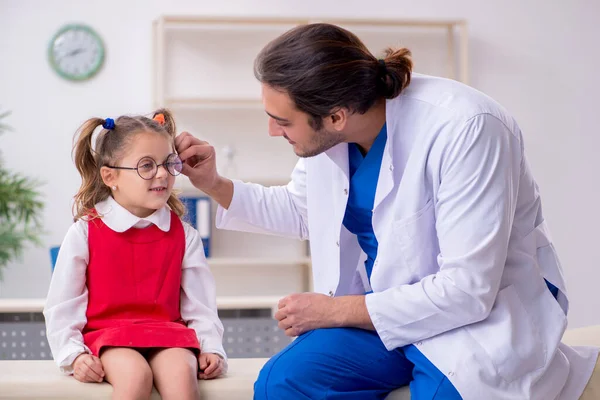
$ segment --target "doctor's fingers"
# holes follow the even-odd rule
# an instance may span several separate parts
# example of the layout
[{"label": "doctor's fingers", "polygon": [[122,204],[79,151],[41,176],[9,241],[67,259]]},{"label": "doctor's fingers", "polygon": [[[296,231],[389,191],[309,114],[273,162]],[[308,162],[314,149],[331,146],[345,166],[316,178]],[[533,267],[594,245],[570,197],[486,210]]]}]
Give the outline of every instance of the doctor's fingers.
[{"label": "doctor's fingers", "polygon": [[193,166],[202,161],[210,158],[214,158],[216,154],[214,147],[208,144],[197,144],[189,147],[185,150],[179,153],[180,159],[185,163],[193,167]]},{"label": "doctor's fingers", "polygon": [[274,318],[279,321],[280,321],[288,317],[290,313],[288,308],[284,307],[285,308],[281,308],[274,314]]},{"label": "doctor's fingers", "polygon": [[197,138],[188,132],[181,132],[175,139],[175,146],[178,152],[184,151],[192,145],[207,144],[207,142]]},{"label": "doctor's fingers", "polygon": [[280,329],[285,331],[289,329],[293,326],[292,322],[290,318],[287,318],[283,319],[278,322],[278,326]]},{"label": "doctor's fingers", "polygon": [[286,336],[291,337],[297,337],[301,335],[301,334],[305,332],[301,329],[297,327],[291,327],[287,329],[286,329],[284,333]]},{"label": "doctor's fingers", "polygon": [[278,304],[278,308],[280,309],[284,307],[289,301],[289,296],[288,296],[279,300]]}]

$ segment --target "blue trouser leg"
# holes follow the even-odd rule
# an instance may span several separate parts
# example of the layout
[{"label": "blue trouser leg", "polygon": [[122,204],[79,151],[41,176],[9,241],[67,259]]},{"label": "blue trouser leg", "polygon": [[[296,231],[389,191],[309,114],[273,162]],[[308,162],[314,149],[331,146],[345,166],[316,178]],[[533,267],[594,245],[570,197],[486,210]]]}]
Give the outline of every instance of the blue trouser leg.
[{"label": "blue trouser leg", "polygon": [[400,350],[388,352],[375,332],[350,328],[312,330],[302,335],[270,360],[263,368],[255,385],[254,400],[303,399],[338,399],[359,400],[384,399],[389,392],[410,382],[412,370],[412,363],[408,362]]},{"label": "blue trouser leg", "polygon": [[460,400],[461,396],[445,375],[434,365],[412,344],[403,348],[406,358],[414,365],[413,374],[413,378],[410,384],[411,400]]},{"label": "blue trouser leg", "polygon": [[[405,349],[386,350],[378,335],[374,332],[351,328],[336,328],[315,330],[302,335],[267,362],[261,371],[255,385],[254,400],[328,399],[361,400],[384,399],[392,390],[411,383],[411,395],[414,400],[448,400],[461,399],[457,392],[449,382],[413,345],[406,356]],[[419,380],[419,384],[413,384],[413,366]],[[434,391],[427,388],[436,387]],[[420,363],[416,367],[413,362]]]}]

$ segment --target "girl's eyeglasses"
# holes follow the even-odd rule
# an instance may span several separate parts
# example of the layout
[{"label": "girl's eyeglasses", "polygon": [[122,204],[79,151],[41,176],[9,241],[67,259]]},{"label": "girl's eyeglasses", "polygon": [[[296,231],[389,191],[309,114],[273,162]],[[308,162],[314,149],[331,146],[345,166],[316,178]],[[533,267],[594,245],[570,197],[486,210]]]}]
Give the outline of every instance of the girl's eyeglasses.
[{"label": "girl's eyeglasses", "polygon": [[123,167],[106,165],[106,167],[114,169],[131,170],[136,170],[138,174],[142,179],[149,180],[153,179],[156,175],[160,166],[163,166],[171,176],[176,176],[180,174],[182,170],[182,161],[176,153],[172,153],[167,158],[163,164],[157,164],[155,160],[149,157],[144,157],[138,161],[137,167]]}]

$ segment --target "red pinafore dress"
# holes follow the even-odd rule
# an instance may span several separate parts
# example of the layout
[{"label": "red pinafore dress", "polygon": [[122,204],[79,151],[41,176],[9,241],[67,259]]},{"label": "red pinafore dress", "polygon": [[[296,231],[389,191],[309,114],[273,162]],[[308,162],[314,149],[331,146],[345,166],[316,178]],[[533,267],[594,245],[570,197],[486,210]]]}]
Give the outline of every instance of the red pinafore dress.
[{"label": "red pinafore dress", "polygon": [[88,292],[87,323],[83,330],[84,342],[97,357],[105,347],[156,348],[167,348],[171,347],[188,348],[199,354],[200,346],[195,331],[187,327],[180,314],[182,265],[186,243],[183,226],[176,214],[171,211],[170,230],[166,233],[153,224],[143,229],[133,228],[121,233],[113,231],[102,222],[101,217],[88,221],[89,262],[86,277]]}]

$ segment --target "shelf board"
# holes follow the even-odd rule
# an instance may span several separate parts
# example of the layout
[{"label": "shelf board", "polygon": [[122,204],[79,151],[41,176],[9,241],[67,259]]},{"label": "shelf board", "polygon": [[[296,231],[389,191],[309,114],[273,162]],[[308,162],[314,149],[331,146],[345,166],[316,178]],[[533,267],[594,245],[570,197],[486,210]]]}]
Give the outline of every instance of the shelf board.
[{"label": "shelf board", "polygon": [[281,298],[285,297],[285,294],[280,296],[221,296],[217,297],[217,308],[221,310],[242,309],[276,309]]},{"label": "shelf board", "polygon": [[178,15],[170,15],[168,16],[162,16],[161,20],[165,27],[174,28],[183,25],[188,25],[192,27],[196,27],[200,24],[211,25],[242,24],[251,26],[255,25],[259,25],[261,29],[267,30],[269,25],[273,26],[290,25],[297,25],[318,22],[322,22],[343,25],[384,26],[395,27],[401,26],[412,27],[432,27],[447,28],[466,24],[466,20],[462,19],[357,19],[335,18],[331,19],[325,18],[320,19],[310,18],[247,18],[225,17],[209,17]]},{"label": "shelf board", "polygon": [[19,299],[20,298],[13,299],[7,298],[9,299],[0,299],[0,313],[23,313],[38,312],[42,312],[44,307],[45,302],[45,298]]},{"label": "shelf board", "polygon": [[[279,296],[217,296],[217,309],[245,309],[268,308],[272,308],[276,307],[279,300],[286,295]],[[42,312],[45,304],[45,298],[27,299],[0,299],[0,314],[13,313],[35,313]]]},{"label": "shelf board", "polygon": [[296,266],[300,265],[305,266],[311,264],[311,260],[309,257],[301,258],[254,258],[250,257],[246,258],[241,257],[237,258],[209,257],[207,260],[210,267],[221,266],[275,266],[273,267],[282,266]]},{"label": "shelf board", "polygon": [[173,97],[171,98],[166,98],[164,102],[165,106],[169,108],[178,109],[209,110],[224,110],[231,109],[254,110],[264,110],[262,102],[260,99],[245,98],[233,98],[229,99],[225,98],[212,98],[190,97],[181,97],[179,98]]}]

